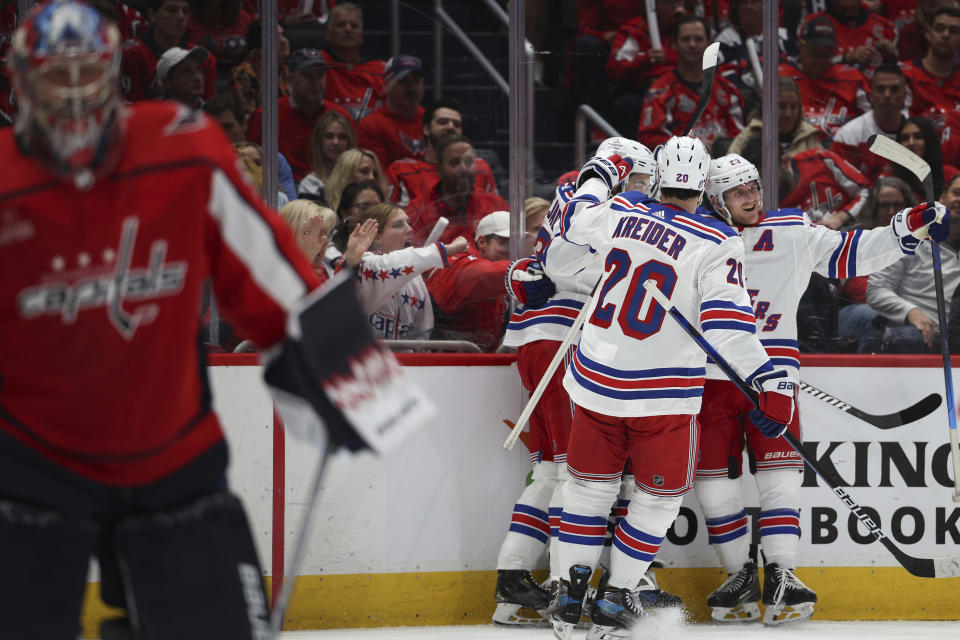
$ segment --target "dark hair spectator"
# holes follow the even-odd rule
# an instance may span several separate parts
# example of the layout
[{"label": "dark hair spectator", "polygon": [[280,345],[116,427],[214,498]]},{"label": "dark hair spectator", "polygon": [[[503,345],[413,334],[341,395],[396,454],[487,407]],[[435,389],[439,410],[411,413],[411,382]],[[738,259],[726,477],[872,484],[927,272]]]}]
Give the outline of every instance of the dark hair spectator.
[{"label": "dark hair spectator", "polygon": [[212,117],[217,120],[232,143],[245,141],[245,121],[247,116],[242,107],[231,94],[217,94],[203,104],[203,110]]},{"label": "dark hair spectator", "polygon": [[925,36],[929,43],[928,50],[922,58],[910,60],[904,64],[904,72],[909,82],[912,96],[911,114],[925,117],[933,121],[938,129],[944,128],[947,115],[955,110],[955,105],[960,103],[960,70],[955,63],[960,51],[960,9],[953,7],[944,7],[934,12],[930,26],[925,29]]},{"label": "dark hair spectator", "polygon": [[[243,61],[231,69],[229,75],[229,90],[243,106],[247,114],[253,113],[261,104],[262,46],[262,23],[258,20],[250,23],[245,36],[247,52]],[[278,97],[284,96],[288,91],[287,81],[288,71],[287,62],[291,54],[289,41],[284,33],[283,27],[278,25],[278,71],[277,75]]]},{"label": "dark hair spectator", "polygon": [[[940,148],[940,137],[930,121],[921,117],[912,117],[904,119],[897,133],[897,142],[927,161],[930,166],[935,195],[943,190],[943,163]],[[902,179],[909,184],[919,198],[923,198],[924,191],[922,185],[913,173],[899,165],[894,164],[893,175]]]},{"label": "dark hair spectator", "polygon": [[385,194],[377,183],[372,181],[363,181],[349,184],[344,188],[336,211],[339,221],[333,240],[336,249],[340,252],[346,251],[348,238],[355,228],[361,214],[366,208],[386,201]]},{"label": "dark hair spectator", "polygon": [[893,20],[898,31],[897,46],[899,60],[905,62],[924,57],[928,49],[928,44],[926,36],[926,31],[931,23],[933,12],[943,6],[948,5],[954,0],[917,0],[912,6],[913,12],[904,21],[900,16],[886,16]]}]

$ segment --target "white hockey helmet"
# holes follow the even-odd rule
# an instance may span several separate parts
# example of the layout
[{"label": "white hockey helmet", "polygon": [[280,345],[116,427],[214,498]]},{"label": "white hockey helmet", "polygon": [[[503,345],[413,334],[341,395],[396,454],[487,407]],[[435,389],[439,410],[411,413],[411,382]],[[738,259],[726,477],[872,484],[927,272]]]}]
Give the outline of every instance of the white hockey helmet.
[{"label": "white hockey helmet", "polygon": [[756,182],[760,191],[761,201],[763,196],[762,185],[759,172],[753,164],[738,154],[729,154],[710,161],[709,174],[709,183],[707,187],[708,196],[716,199],[715,209],[729,224],[731,217],[724,201],[723,194],[729,190],[738,186]]},{"label": "white hockey helmet", "polygon": [[698,138],[673,136],[666,143],[659,145],[654,153],[657,167],[657,188],[661,189],[665,187],[684,189],[703,192],[707,184],[710,156],[702,142]]},{"label": "white hockey helmet", "polygon": [[654,160],[653,153],[644,145],[638,141],[618,136],[605,139],[597,149],[596,155],[607,157],[614,154],[629,158],[634,162],[630,175],[638,173],[650,175],[654,175],[656,166]]}]

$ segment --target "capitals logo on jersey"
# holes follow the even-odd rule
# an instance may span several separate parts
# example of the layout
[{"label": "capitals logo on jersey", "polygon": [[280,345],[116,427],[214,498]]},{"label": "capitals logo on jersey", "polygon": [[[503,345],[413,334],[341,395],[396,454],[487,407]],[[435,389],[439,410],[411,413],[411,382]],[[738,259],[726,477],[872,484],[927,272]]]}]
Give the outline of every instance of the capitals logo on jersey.
[{"label": "capitals logo on jersey", "polygon": [[26,288],[17,294],[17,307],[21,317],[28,320],[41,316],[60,316],[64,324],[74,324],[80,311],[104,307],[112,325],[129,342],[139,325],[151,323],[158,314],[157,305],[143,304],[131,312],[124,307],[124,301],[142,301],[171,296],[181,291],[185,283],[188,266],[185,261],[166,262],[167,242],[161,239],[155,240],[151,246],[148,267],[132,268],[131,263],[139,222],[137,216],[124,219],[118,250],[106,249],[101,253],[104,265],[115,264],[111,272],[101,267],[91,267],[91,256],[86,253],[80,253],[77,259],[82,276],[71,283],[67,278],[59,275],[66,266],[64,256],[55,256],[50,263],[55,275],[45,277],[42,284]]},{"label": "capitals logo on jersey", "polygon": [[410,151],[411,155],[415,157],[421,157],[424,155],[426,147],[426,138],[421,136],[420,138],[411,138],[403,134],[403,132],[397,132],[405,148]]}]

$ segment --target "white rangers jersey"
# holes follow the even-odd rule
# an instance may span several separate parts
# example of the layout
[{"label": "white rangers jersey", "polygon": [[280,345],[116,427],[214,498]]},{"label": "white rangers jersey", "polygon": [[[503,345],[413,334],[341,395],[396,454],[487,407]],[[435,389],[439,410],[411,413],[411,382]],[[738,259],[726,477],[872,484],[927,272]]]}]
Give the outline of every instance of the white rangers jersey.
[{"label": "white rangers jersey", "polygon": [[[784,370],[796,382],[799,375],[799,354],[797,338],[797,310],[800,299],[808,286],[811,273],[816,272],[829,278],[849,278],[877,271],[899,260],[903,255],[891,226],[867,230],[836,231],[813,224],[800,209],[783,209],[778,211],[767,211],[759,224],[738,229],[744,248],[743,278],[756,322],[757,334],[776,368]],[[727,379],[717,366],[708,367],[708,377],[712,379]]]},{"label": "white rangers jersey", "polygon": [[359,281],[358,294],[362,304],[369,315],[368,320],[375,336],[382,339],[428,339],[433,328],[433,309],[429,293],[421,274],[434,268],[443,268],[449,265],[443,244],[438,243],[422,248],[409,247],[384,254],[365,253],[358,267],[356,276]]},{"label": "white rangers jersey", "polygon": [[589,311],[575,356],[563,382],[574,403],[600,413],[619,417],[699,413],[705,377],[706,355],[646,292],[642,284],[652,278],[686,318],[698,325],[706,338],[749,384],[758,373],[774,370],[758,340],[753,316],[742,280],[743,246],[734,230],[718,220],[650,201],[640,192],[626,192],[605,203],[592,206],[568,206],[560,220],[563,239],[595,249],[602,258],[603,275]]}]

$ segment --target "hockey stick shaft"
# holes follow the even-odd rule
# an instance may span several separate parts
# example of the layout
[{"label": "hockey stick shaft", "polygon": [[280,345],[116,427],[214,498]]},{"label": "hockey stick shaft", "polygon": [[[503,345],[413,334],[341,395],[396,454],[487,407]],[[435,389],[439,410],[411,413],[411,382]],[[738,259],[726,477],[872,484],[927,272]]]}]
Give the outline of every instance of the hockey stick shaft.
[{"label": "hockey stick shaft", "polygon": [[579,334],[580,329],[584,322],[591,302],[588,298],[584,303],[573,324],[561,343],[556,353],[549,364],[542,378],[533,392],[503,445],[506,450],[512,449],[537,405],[546,388],[574,340]]},{"label": "hockey stick shaft", "polygon": [[[808,466],[816,472],[877,540],[886,547],[902,566],[912,574],[921,577],[951,577],[960,576],[960,557],[939,560],[915,558],[906,554],[890,540],[873,520],[843,488],[841,479],[828,472],[812,457],[808,456],[799,440],[787,429],[782,436],[797,452]],[[644,287],[694,341],[723,371],[727,376],[750,400],[756,407],[759,395],[734,371],[730,365],[657,287],[653,279],[644,282]]]},{"label": "hockey stick shaft", "polygon": [[719,53],[719,42],[714,42],[706,47],[703,56],[703,60],[702,64],[703,74],[700,97],[693,114],[683,131],[682,136],[688,136],[690,132],[704,111],[712,94],[717,62]]},{"label": "hockey stick shaft", "polygon": [[660,39],[659,26],[656,11],[656,4],[657,0],[645,0],[645,8],[646,18],[648,25],[650,41],[652,49],[662,49],[662,44]]},{"label": "hockey stick shaft", "polygon": [[321,445],[307,504],[307,508],[294,545],[294,552],[290,563],[284,573],[285,578],[276,602],[272,603],[270,624],[271,628],[271,638],[277,638],[282,630],[283,618],[292,594],[297,575],[303,564],[307,546],[312,532],[313,523],[320,497],[323,477],[330,452],[330,444],[328,438]]},{"label": "hockey stick shaft", "polygon": [[423,246],[426,247],[431,245],[438,241],[449,224],[449,220],[446,218],[441,216],[437,221],[428,236]]},{"label": "hockey stick shaft", "polygon": [[888,414],[874,415],[861,410],[804,381],[800,381],[799,386],[802,391],[838,409],[870,424],[879,429],[892,429],[919,420],[934,412],[942,402],[941,395],[934,393],[930,394],[914,404],[898,412]]},{"label": "hockey stick shaft", "polygon": [[[937,305],[938,325],[943,366],[952,462],[954,474],[954,491],[952,496],[953,502],[960,502],[960,445],[958,445],[957,422],[947,328],[948,329],[939,244],[931,238],[931,249]],[[883,136],[875,135],[868,139],[868,146],[872,152],[900,165],[912,172],[922,183],[928,207],[935,207],[935,197],[930,166],[926,161],[901,145]]]}]

